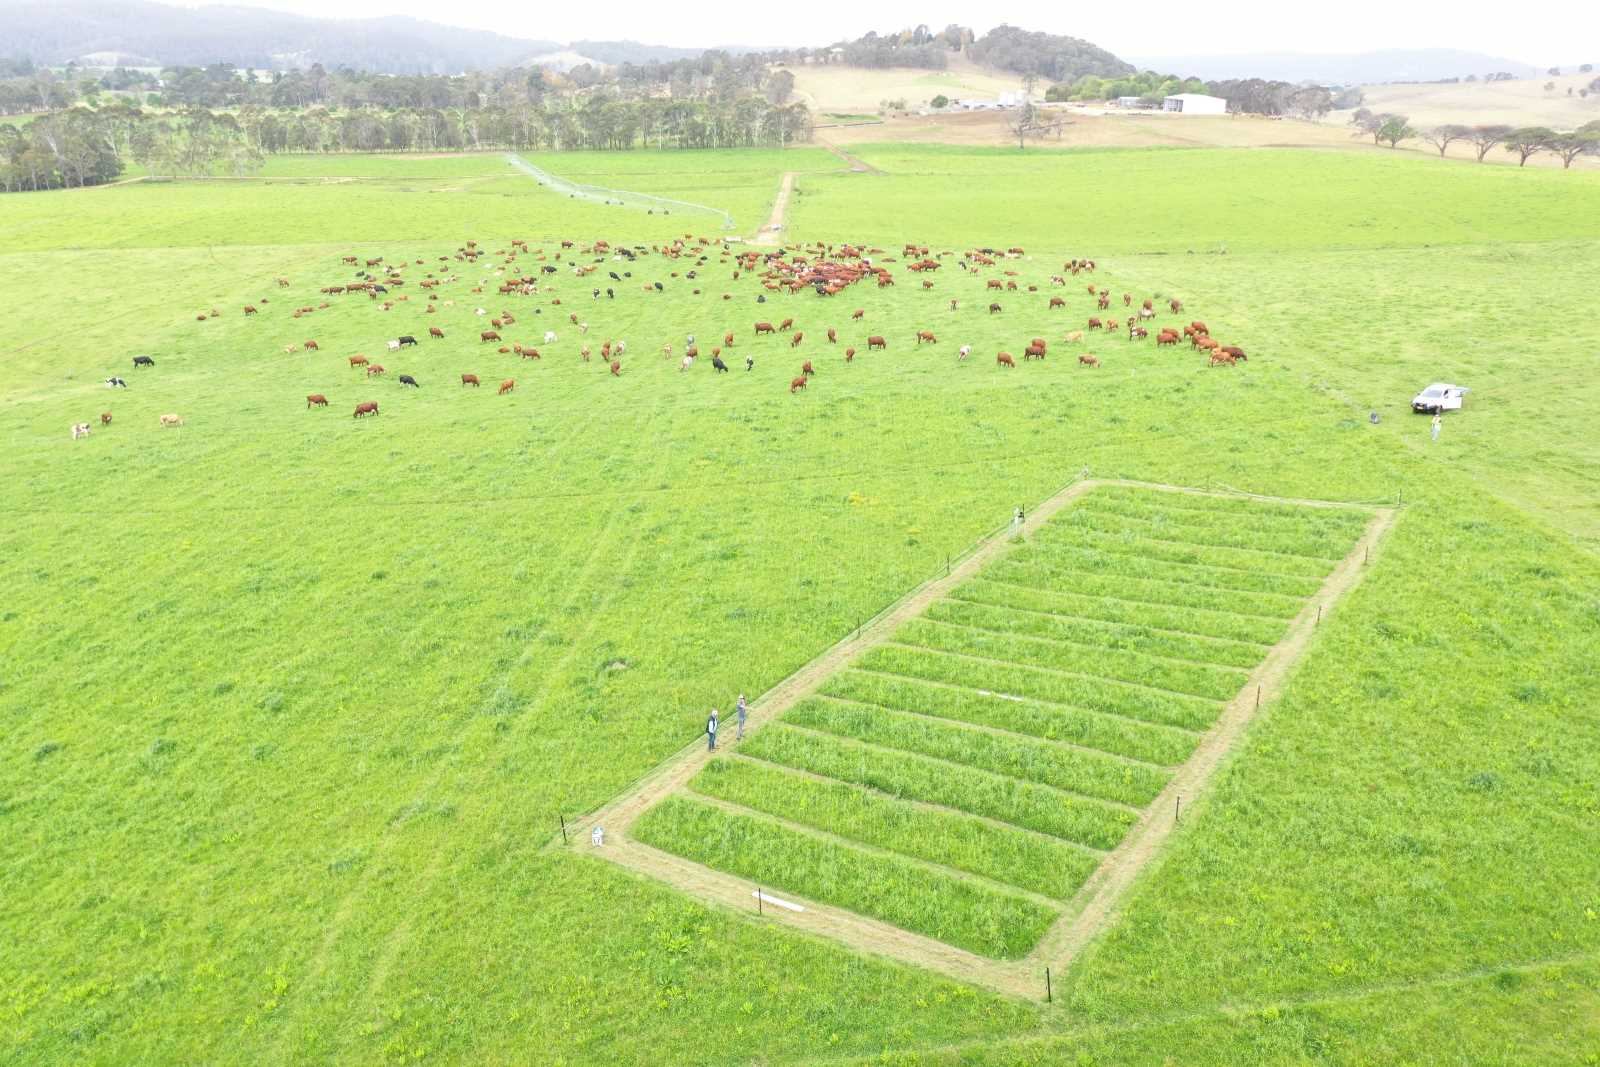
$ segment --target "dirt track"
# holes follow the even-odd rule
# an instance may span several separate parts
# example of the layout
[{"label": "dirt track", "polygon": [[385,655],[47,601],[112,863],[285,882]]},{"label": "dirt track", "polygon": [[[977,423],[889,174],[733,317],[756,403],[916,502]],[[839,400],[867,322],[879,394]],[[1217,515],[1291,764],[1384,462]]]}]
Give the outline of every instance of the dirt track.
[{"label": "dirt track", "polygon": [[[1023,960],[996,961],[846,910],[781,894],[804,905],[801,913],[767,907],[766,918],[839,940],[858,950],[925,967],[1014,996],[1043,997],[1043,968],[1062,974],[1073,958],[1113,924],[1139,874],[1153,861],[1175,826],[1175,799],[1189,810],[1203,796],[1212,777],[1262,707],[1276,697],[1319,622],[1364,575],[1367,560],[1397,517],[1394,509],[1377,509],[1364,534],[1294,619],[1285,638],[1272,647],[1167,786],[1066,907],[1063,915]],[[593,814],[568,825],[574,847],[671,884],[695,897],[754,913],[756,885],[629,839],[628,832],[634,821],[655,803],[678,791],[712,758],[700,738],[638,782],[636,787]],[[920,585],[855,635],[846,637],[752,703],[746,732],[754,733],[815,690],[825,679],[889,638],[897,628],[1010,548],[1008,526],[985,539],[950,573]],[[1035,508],[1024,525],[1024,535],[1035,530],[1076,497],[1099,485],[1119,485],[1228,497],[1239,494],[1133,482],[1089,480],[1071,484]],[[603,826],[606,844],[597,850],[589,844],[590,829]],[[1316,507],[1342,506],[1329,501],[1265,499]]]}]

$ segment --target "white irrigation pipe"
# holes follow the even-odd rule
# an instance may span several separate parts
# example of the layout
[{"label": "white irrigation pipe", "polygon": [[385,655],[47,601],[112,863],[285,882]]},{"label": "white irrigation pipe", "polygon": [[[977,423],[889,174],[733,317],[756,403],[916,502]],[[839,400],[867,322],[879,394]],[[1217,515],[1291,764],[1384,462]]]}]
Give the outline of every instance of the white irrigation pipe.
[{"label": "white irrigation pipe", "polygon": [[648,194],[577,183],[551,174],[512,153],[505,156],[510,164],[547,186],[570,195],[599,200],[609,203],[627,204],[631,200],[635,202],[634,206],[661,205],[665,214],[667,206],[710,214],[721,218],[724,230],[735,228],[732,216],[725,210]]}]

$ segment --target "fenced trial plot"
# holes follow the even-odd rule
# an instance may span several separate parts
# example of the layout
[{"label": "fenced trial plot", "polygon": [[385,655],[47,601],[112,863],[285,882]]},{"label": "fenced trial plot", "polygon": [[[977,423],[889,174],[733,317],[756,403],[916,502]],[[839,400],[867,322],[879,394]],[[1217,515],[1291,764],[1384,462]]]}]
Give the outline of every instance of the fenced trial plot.
[{"label": "fenced trial plot", "polygon": [[690,751],[592,819],[608,832],[601,854],[703,895],[750,907],[755,886],[800,904],[782,917],[859,946],[1020,993],[1045,993],[1044,967],[1061,965],[1095,932],[1264,698],[1268,699],[1328,607],[1356,579],[1393,512],[1119,483],[1080,482],[1038,509],[1019,539],[1006,532],[982,546],[959,569],[911,594],[864,634],[846,640],[757,702],[744,740],[733,743],[731,721],[717,752]]}]

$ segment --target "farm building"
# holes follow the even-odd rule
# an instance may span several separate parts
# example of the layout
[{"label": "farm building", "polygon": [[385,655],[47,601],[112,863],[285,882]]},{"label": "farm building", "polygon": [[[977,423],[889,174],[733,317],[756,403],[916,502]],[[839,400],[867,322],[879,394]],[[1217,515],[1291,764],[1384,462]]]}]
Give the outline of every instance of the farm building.
[{"label": "farm building", "polygon": [[1182,93],[1166,97],[1163,104],[1163,111],[1187,114],[1217,115],[1226,114],[1226,101],[1222,98],[1197,93]]},{"label": "farm building", "polygon": [[1139,107],[1141,98],[1137,96],[1122,96],[1116,98],[1114,102],[1117,107],[1122,108],[1135,108]]}]

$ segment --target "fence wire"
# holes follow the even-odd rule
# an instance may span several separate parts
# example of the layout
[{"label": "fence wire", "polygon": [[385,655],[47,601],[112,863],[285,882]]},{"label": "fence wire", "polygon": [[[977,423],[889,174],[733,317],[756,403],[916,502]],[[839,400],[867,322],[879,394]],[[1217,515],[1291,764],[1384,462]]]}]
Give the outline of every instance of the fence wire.
[{"label": "fence wire", "polygon": [[723,230],[734,229],[734,222],[731,214],[724,210],[663,197],[626,190],[614,189],[575,182],[549,173],[514,154],[507,154],[508,162],[554,192],[566,194],[570,197],[610,205],[644,210],[652,214],[670,215],[674,213],[707,216],[720,219]]}]

